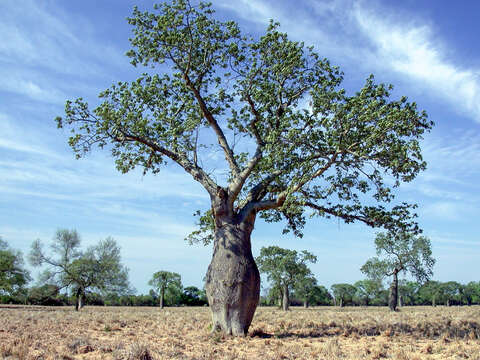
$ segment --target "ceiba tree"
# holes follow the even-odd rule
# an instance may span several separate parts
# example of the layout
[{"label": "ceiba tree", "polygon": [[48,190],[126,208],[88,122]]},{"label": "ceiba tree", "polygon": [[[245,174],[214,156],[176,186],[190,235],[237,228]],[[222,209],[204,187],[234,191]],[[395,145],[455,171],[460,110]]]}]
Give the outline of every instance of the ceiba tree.
[{"label": "ceiba tree", "polygon": [[377,256],[370,259],[361,267],[361,271],[372,279],[381,279],[387,276],[392,276],[392,282],[389,291],[389,308],[393,311],[397,310],[398,300],[398,274],[403,271],[411,274],[420,283],[427,281],[433,274],[432,269],[436,261],[432,256],[430,240],[423,236],[417,236],[411,233],[402,231],[397,232],[379,233],[375,239],[375,243]]},{"label": "ceiba tree", "polygon": [[282,307],[284,311],[288,311],[290,302],[289,292],[294,285],[311,274],[311,272],[307,265],[307,262],[315,263],[317,260],[316,256],[305,250],[299,253],[294,250],[284,249],[277,246],[271,246],[267,247],[261,247],[260,254],[255,260],[259,266],[260,271],[265,273],[270,281],[274,284],[280,287],[282,294]]},{"label": "ceiba tree", "polygon": [[30,263],[34,266],[47,266],[41,277],[40,281],[47,284],[56,285],[56,291],[66,288],[72,290],[76,300],[75,309],[80,310],[84,304],[84,297],[88,291],[95,291],[105,293],[129,292],[128,269],[121,264],[120,249],[113,238],[109,237],[84,251],[80,251],[80,237],[76,230],[59,229],[56,233],[50,246],[50,252],[46,253],[39,239],[33,242],[29,257]]},{"label": "ceiba tree", "polygon": [[175,288],[181,290],[182,289],[181,276],[177,273],[165,271],[159,271],[154,273],[151,280],[147,283],[154,288],[159,294],[159,305],[162,310],[164,307],[165,291],[171,288]]},{"label": "ceiba tree", "polygon": [[[154,12],[135,10],[128,21],[133,27],[132,49],[127,52],[133,66],[143,66],[146,72],[134,82],[119,82],[100,94],[101,103],[93,109],[81,98],[66,103],[66,116],[56,118],[58,127],[69,127],[73,133],[68,141],[78,158],[96,146],[110,149],[119,170],[125,173],[138,166],[146,172],[158,173],[165,164],[174,163],[182,168],[204,187],[210,196],[213,233],[205,238],[214,242],[212,260],[206,275],[206,289],[213,319],[213,329],[236,335],[244,335],[247,331],[259,300],[260,277],[251,252],[251,234],[258,215],[268,221],[286,220],[287,229],[300,236],[305,220],[305,213],[326,217],[339,217],[347,222],[360,221],[372,226],[416,228],[410,205],[405,203],[389,204],[394,196],[390,184],[397,186],[403,181],[411,181],[424,167],[418,139],[433,126],[426,115],[404,97],[397,100],[390,99],[392,86],[375,83],[373,76],[368,77],[363,87],[352,96],[341,88],[343,73],[303,43],[291,41],[273,21],[262,37],[256,38],[242,34],[236,22],[216,20],[209,4],[201,3],[194,7],[187,0],[174,0],[154,7]],[[224,166],[210,156],[219,149],[225,161]]]}]

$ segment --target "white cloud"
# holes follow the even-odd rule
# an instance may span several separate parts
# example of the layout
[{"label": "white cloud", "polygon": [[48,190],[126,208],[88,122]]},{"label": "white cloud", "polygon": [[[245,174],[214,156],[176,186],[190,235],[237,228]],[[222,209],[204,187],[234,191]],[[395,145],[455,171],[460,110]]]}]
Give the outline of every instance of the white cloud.
[{"label": "white cloud", "polygon": [[354,14],[360,29],[370,40],[376,46],[375,50],[379,65],[388,67],[395,72],[409,76],[422,88],[429,88],[450,102],[455,111],[469,115],[480,123],[480,69],[466,69],[447,59],[446,50],[434,32],[432,27],[425,25],[417,25],[406,19],[395,19],[385,16],[385,8],[381,13],[375,9],[365,7],[366,2],[356,3]]},{"label": "white cloud", "polygon": [[[81,68],[83,73],[87,73],[100,76],[107,68],[107,59],[109,67],[128,63],[121,52],[106,44],[101,44],[94,38],[95,34],[89,34],[88,28],[93,26],[86,20],[70,14],[62,13],[59,7],[51,8],[45,3],[28,0],[18,2],[0,2],[0,31],[3,35],[0,45],[0,61],[9,64],[40,67],[52,70],[57,73],[77,73]],[[82,61],[87,57],[94,61],[87,65]],[[98,63],[103,63],[105,68],[100,67]]]},{"label": "white cloud", "polygon": [[405,13],[391,17],[387,8],[378,6],[375,2],[339,0],[321,2],[309,1],[298,7],[288,7],[288,3],[272,3],[254,0],[250,1],[243,0],[234,4],[230,2],[218,1],[218,5],[233,11],[243,19],[265,25],[271,17],[282,24],[282,28],[294,39],[304,41],[315,46],[322,55],[335,58],[368,72],[381,70],[395,75],[409,78],[412,88],[430,92],[448,101],[455,112],[466,115],[480,122],[480,68],[466,69],[448,57],[446,47],[456,44],[443,44],[433,25],[419,25],[411,20],[414,16]]},{"label": "white cloud", "polygon": [[439,202],[435,202],[426,206],[421,210],[422,214],[426,217],[433,218],[440,220],[457,221],[462,219],[465,212],[468,212],[464,204],[462,204],[451,202],[441,201]]}]

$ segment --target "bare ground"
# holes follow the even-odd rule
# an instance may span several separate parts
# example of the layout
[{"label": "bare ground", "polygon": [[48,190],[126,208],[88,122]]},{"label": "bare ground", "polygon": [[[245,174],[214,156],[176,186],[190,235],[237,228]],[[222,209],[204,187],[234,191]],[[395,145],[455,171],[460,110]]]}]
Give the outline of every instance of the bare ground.
[{"label": "bare ground", "polygon": [[219,334],[210,334],[210,314],[208,308],[167,308],[89,307],[78,313],[66,307],[0,306],[0,356],[4,359],[126,359],[130,360],[167,359],[329,359],[469,359],[480,360],[480,307],[404,307],[397,313],[390,313],[387,308],[342,308],[325,307],[306,309],[293,308],[287,314],[275,308],[258,308],[248,336],[244,338],[223,337]]}]

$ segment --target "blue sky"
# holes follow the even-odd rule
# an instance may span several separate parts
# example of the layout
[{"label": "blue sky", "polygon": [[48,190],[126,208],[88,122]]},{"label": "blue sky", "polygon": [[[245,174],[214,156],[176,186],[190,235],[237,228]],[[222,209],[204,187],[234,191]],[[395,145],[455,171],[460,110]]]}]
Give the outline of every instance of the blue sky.
[{"label": "blue sky", "polygon": [[[112,235],[121,246],[124,262],[130,269],[131,281],[139,292],[148,292],[147,281],[156,270],[179,271],[185,285],[200,286],[211,256],[211,247],[189,246],[183,239],[194,227],[193,211],[208,208],[208,197],[202,188],[176,167],[165,168],[160,174],[143,176],[140,171],[123,175],[117,172],[109,153],[96,151],[83,160],[76,160],[67,144],[68,132],[56,129],[53,119],[63,113],[65,100],[84,97],[94,106],[97,94],[115,82],[135,79],[143,70],[133,68],[124,54],[129,48],[131,29],[125,20],[135,4],[144,9],[152,9],[153,1],[17,1],[5,0],[0,2],[0,235],[13,247],[28,253],[31,242],[37,238],[49,242],[57,228],[76,228],[81,235],[85,246]],[[476,38],[480,30],[476,17],[480,10],[480,2],[463,0],[460,4],[450,1],[359,1],[343,0],[321,1],[278,1],[242,0],[237,1],[217,0],[212,2],[220,18],[237,20],[245,32],[255,35],[262,32],[271,17],[279,22],[291,38],[305,42],[345,72],[345,87],[352,92],[358,89],[369,74],[375,74],[377,81],[395,84],[395,94],[407,96],[427,112],[436,125],[433,131],[424,138],[423,149],[429,168],[413,182],[402,187],[399,199],[419,203],[419,222],[430,239],[437,262],[434,269],[434,278],[442,281],[453,280],[464,282],[480,280],[475,271],[480,257],[479,219],[480,211],[480,49]],[[319,261],[312,268],[320,283],[327,286],[341,282],[353,282],[362,278],[359,268],[374,252],[374,231],[361,224],[347,225],[336,220],[313,219],[307,224],[303,240],[281,235],[281,224],[264,224],[259,220],[252,236],[254,256],[261,247],[275,244],[282,247],[310,251],[317,255]]]}]

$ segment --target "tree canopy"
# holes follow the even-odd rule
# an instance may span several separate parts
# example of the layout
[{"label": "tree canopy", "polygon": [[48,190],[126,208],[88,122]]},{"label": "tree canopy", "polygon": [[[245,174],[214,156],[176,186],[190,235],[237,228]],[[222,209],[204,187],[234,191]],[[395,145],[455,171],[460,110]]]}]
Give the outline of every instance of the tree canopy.
[{"label": "tree canopy", "polygon": [[28,271],[24,267],[24,260],[21,252],[10,248],[9,247],[7,242],[0,238],[0,294],[13,295],[16,293],[30,281],[30,276]]},{"label": "tree canopy", "polygon": [[[272,21],[265,35],[258,39],[242,34],[236,22],[216,20],[209,4],[192,5],[187,1],[180,0],[155,6],[155,12],[143,12],[136,8],[129,22],[133,27],[132,49],[127,53],[133,65],[150,69],[132,83],[119,82],[100,94],[101,104],[91,110],[87,102],[80,98],[66,103],[66,116],[57,118],[58,127],[70,126],[73,134],[69,142],[79,158],[94,146],[110,147],[118,169],[125,173],[138,166],[157,174],[167,162],[176,163],[203,185],[210,195],[216,196],[219,186],[227,190],[231,209],[241,217],[264,210],[263,217],[270,221],[287,220],[288,228],[299,234],[304,222],[305,207],[319,216],[337,216],[348,222],[359,220],[373,226],[391,226],[400,223],[406,227],[413,226],[409,212],[411,206],[404,203],[388,208],[384,206],[394,198],[390,186],[383,180],[386,173],[395,179],[394,187],[402,181],[411,181],[424,166],[418,140],[434,124],[405,97],[395,100],[390,100],[392,85],[375,84],[373,76],[369,77],[360,91],[351,96],[341,87],[343,73],[303,43],[292,41]],[[224,155],[226,176],[215,177],[212,170],[220,165],[209,161],[207,156],[218,147]],[[362,193],[370,193],[377,204],[363,201]]]},{"label": "tree canopy", "polygon": [[160,308],[163,308],[164,306],[165,295],[178,298],[181,294],[183,288],[181,280],[181,277],[178,273],[166,271],[159,271],[154,273],[151,280],[147,283],[154,288],[159,294]]},{"label": "tree canopy", "polygon": [[408,272],[419,282],[423,282],[429,279],[433,273],[433,267],[435,260],[432,255],[430,240],[423,236],[416,236],[410,233],[401,232],[395,233],[390,232],[388,233],[380,233],[376,235],[375,242],[377,256],[370,259],[361,267],[361,271],[373,279],[383,278],[386,276],[391,276],[402,271]]},{"label": "tree canopy", "polygon": [[37,266],[47,265],[47,269],[43,272],[40,282],[57,285],[58,290],[63,289],[71,289],[77,296],[77,309],[82,306],[82,297],[93,291],[100,292],[105,294],[111,292],[120,293],[130,291],[127,268],[121,264],[120,249],[115,240],[110,237],[100,241],[97,245],[89,247],[85,252],[80,250],[80,237],[76,230],[59,229],[56,233],[50,246],[50,252],[45,252],[39,239],[33,242],[29,258],[32,265]]},{"label": "tree canopy", "polygon": [[341,307],[345,306],[347,303],[353,301],[353,299],[357,290],[353,285],[346,283],[341,283],[337,284],[333,284],[331,287],[335,302],[335,305],[337,305]]},{"label": "tree canopy", "polygon": [[403,271],[411,274],[419,282],[423,282],[427,280],[432,276],[435,260],[432,256],[430,240],[423,236],[417,236],[413,233],[401,231],[376,234],[375,242],[377,256],[370,259],[361,267],[361,271],[373,279],[382,279],[386,276],[393,276],[391,291],[390,308],[395,311],[398,301],[398,274]]},{"label": "tree canopy", "polygon": [[261,247],[260,254],[256,259],[260,271],[265,273],[271,282],[279,285],[282,290],[283,298],[283,309],[287,311],[289,304],[289,291],[296,283],[300,288],[303,281],[305,295],[307,295],[309,286],[307,278],[311,278],[311,272],[307,265],[308,262],[313,263],[317,262],[317,257],[305,250],[299,253],[294,250],[284,249],[277,246]]}]

